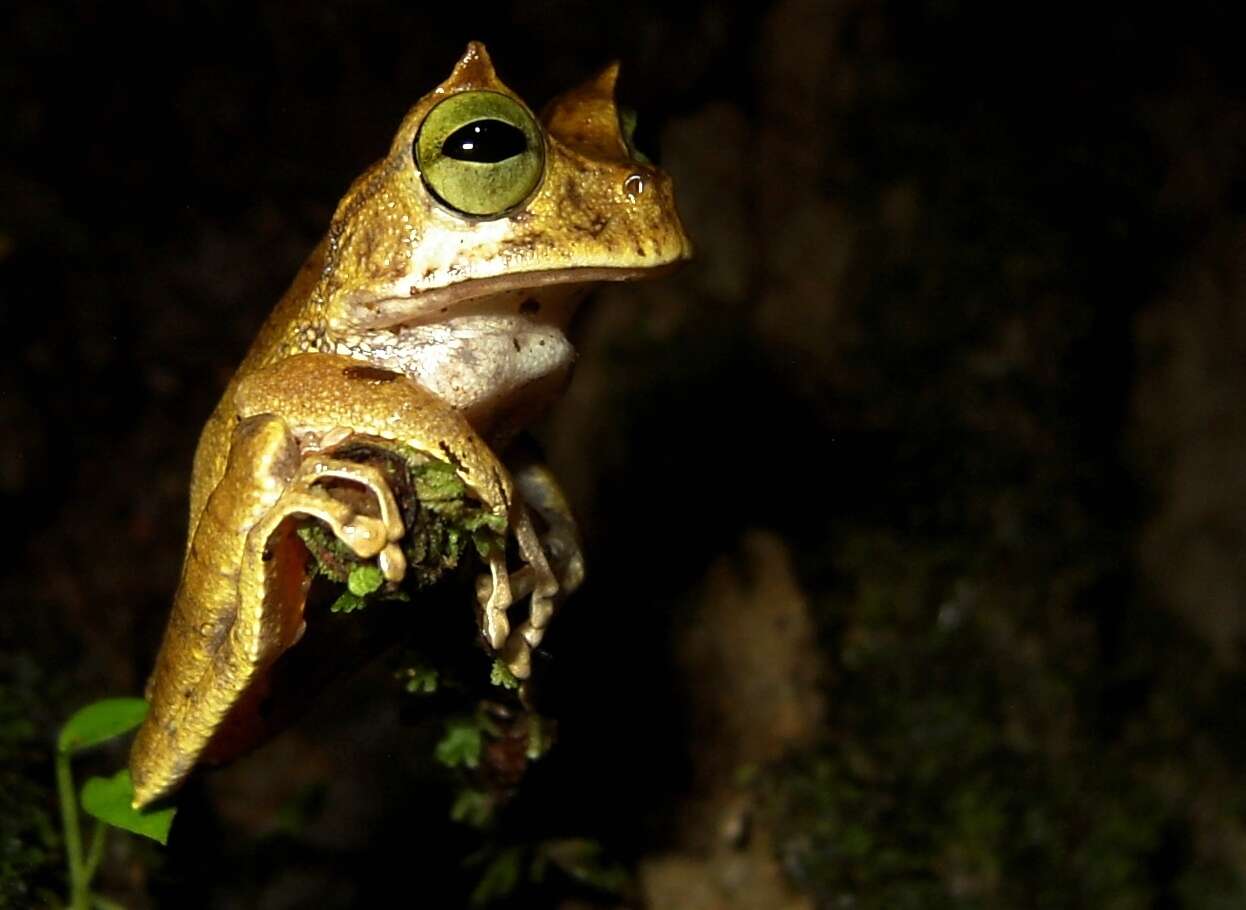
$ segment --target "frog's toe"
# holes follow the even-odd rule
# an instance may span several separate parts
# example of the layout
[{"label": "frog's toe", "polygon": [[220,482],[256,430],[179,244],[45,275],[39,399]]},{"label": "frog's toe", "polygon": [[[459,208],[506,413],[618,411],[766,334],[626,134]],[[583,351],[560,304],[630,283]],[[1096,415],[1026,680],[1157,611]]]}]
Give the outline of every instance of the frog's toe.
[{"label": "frog's toe", "polygon": [[501,650],[510,632],[509,620],[506,612],[513,601],[513,596],[509,573],[506,566],[504,553],[496,552],[489,556],[490,576],[477,580],[477,596],[482,608],[481,632],[494,651]]},{"label": "frog's toe", "polygon": [[[406,561],[398,544],[405,531],[397,502],[383,474],[374,466],[346,461],[315,453],[305,457],[292,488],[286,493],[288,509],[307,512],[325,522],[337,538],[362,559],[376,558],[379,566],[388,581],[401,582],[406,570]],[[360,485],[371,495],[375,504],[376,516],[361,513],[344,501],[327,494],[322,484],[331,478]]]},{"label": "frog's toe", "polygon": [[404,577],[407,566],[406,558],[401,549],[396,543],[388,543],[377,556],[377,563],[387,581],[397,583]]},{"label": "frog's toe", "polygon": [[513,676],[520,680],[527,680],[531,674],[531,647],[528,642],[525,632],[529,624],[524,622],[510,634],[503,648],[500,656],[503,663]]}]

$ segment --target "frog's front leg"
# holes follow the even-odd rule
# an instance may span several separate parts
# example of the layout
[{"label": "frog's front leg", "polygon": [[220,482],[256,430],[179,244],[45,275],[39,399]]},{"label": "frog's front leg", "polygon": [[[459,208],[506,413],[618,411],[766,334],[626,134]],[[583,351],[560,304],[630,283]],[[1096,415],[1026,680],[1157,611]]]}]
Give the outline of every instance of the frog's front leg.
[{"label": "frog's front leg", "polygon": [[[298,414],[290,418],[293,430],[304,438],[318,438],[321,446],[339,435],[338,428],[349,428],[350,434],[397,442],[452,465],[465,485],[494,515],[500,524],[516,533],[524,561],[545,560],[533,536],[523,534],[510,474],[461,413],[403,374],[376,368],[337,354],[310,353],[290,356],[250,375],[236,390],[233,403],[240,417],[272,412]],[[504,550],[498,548],[487,556],[490,574],[481,598],[481,632],[492,649],[501,650],[511,634],[507,612],[514,599]],[[292,390],[306,390],[291,407]]]},{"label": "frog's front leg", "polygon": [[[389,578],[399,581],[406,567],[397,544],[403,533],[398,507],[382,475],[376,469],[312,454],[306,457],[283,418],[266,413],[241,420],[233,432],[226,471],[209,498],[190,544],[171,617],[148,689],[150,711],[135,740],[130,760],[136,806],[147,804],[174,789],[206,751],[230,752],[258,737],[252,699],[261,695],[268,667],[303,634],[302,614],[310,576],[305,553],[293,532],[301,517],[322,520],[360,558],[374,558]],[[330,477],[358,483],[372,494],[378,515],[361,514],[320,487]]]}]

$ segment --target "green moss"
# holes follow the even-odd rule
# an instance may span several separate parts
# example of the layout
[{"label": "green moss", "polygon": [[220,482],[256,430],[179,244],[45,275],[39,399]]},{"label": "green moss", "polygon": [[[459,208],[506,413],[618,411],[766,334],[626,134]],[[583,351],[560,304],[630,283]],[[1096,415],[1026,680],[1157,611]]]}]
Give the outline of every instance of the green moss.
[{"label": "green moss", "polygon": [[385,580],[383,573],[377,566],[369,564],[354,566],[347,579],[347,586],[350,592],[358,597],[362,597],[380,590]]},{"label": "green moss", "polygon": [[411,590],[419,590],[435,584],[460,565],[469,547],[484,556],[504,546],[506,522],[474,499],[452,466],[399,445],[374,443],[352,445],[336,452],[338,457],[371,463],[383,471],[400,504],[406,529],[401,545],[408,564],[402,588],[384,582],[384,577],[372,561],[361,560],[325,526],[311,521],[296,531],[312,555],[314,570],[325,578],[348,587],[332,605],[333,612],[353,612],[376,600],[405,599]]},{"label": "green moss", "polygon": [[493,662],[490,677],[491,684],[510,690],[517,690],[521,683],[500,659]]},{"label": "green moss", "polygon": [[439,762],[448,767],[462,767],[473,769],[479,765],[484,743],[483,731],[478,719],[474,718],[454,718],[446,722],[444,735],[435,747],[435,756]]},{"label": "green moss", "polygon": [[493,819],[496,808],[496,802],[492,795],[485,791],[469,787],[460,790],[451,807],[450,816],[453,821],[478,828],[485,828]]},{"label": "green moss", "polygon": [[440,684],[440,671],[435,667],[421,661],[412,663],[398,671],[397,676],[402,681],[405,691],[414,694],[432,694],[438,691]]}]

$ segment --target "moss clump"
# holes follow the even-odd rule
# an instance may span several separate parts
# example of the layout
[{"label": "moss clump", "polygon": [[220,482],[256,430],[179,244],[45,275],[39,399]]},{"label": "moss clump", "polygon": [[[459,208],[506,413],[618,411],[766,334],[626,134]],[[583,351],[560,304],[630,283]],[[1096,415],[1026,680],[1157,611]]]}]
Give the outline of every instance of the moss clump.
[{"label": "moss clump", "polygon": [[[410,591],[427,588],[457,568],[470,549],[483,555],[503,546],[506,523],[478,502],[459,478],[453,466],[399,445],[379,442],[353,442],[334,451],[335,458],[374,465],[383,472],[400,507],[406,532],[401,545],[408,564],[402,587],[386,583],[374,562],[361,560],[321,523],[310,522],[297,531],[313,557],[315,570],[329,580],[347,586],[330,608],[335,612],[353,612],[376,600],[407,600]],[[358,495],[347,488],[329,486],[331,492],[345,497]]]}]

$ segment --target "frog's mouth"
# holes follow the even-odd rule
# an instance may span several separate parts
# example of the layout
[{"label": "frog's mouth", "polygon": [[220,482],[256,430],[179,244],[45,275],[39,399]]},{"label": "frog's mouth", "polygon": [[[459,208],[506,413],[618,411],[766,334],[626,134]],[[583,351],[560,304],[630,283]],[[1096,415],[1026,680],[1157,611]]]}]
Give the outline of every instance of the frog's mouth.
[{"label": "frog's mouth", "polygon": [[[561,319],[564,327],[578,303],[595,285],[605,282],[623,282],[658,277],[675,269],[681,263],[677,261],[650,267],[581,267],[543,270],[461,280],[441,287],[424,288],[411,283],[406,294],[396,293],[377,297],[374,293],[348,297],[346,311],[350,313],[347,331],[363,331],[434,324],[473,313],[515,313],[544,323]],[[566,307],[567,301],[573,301],[569,312]]]}]

